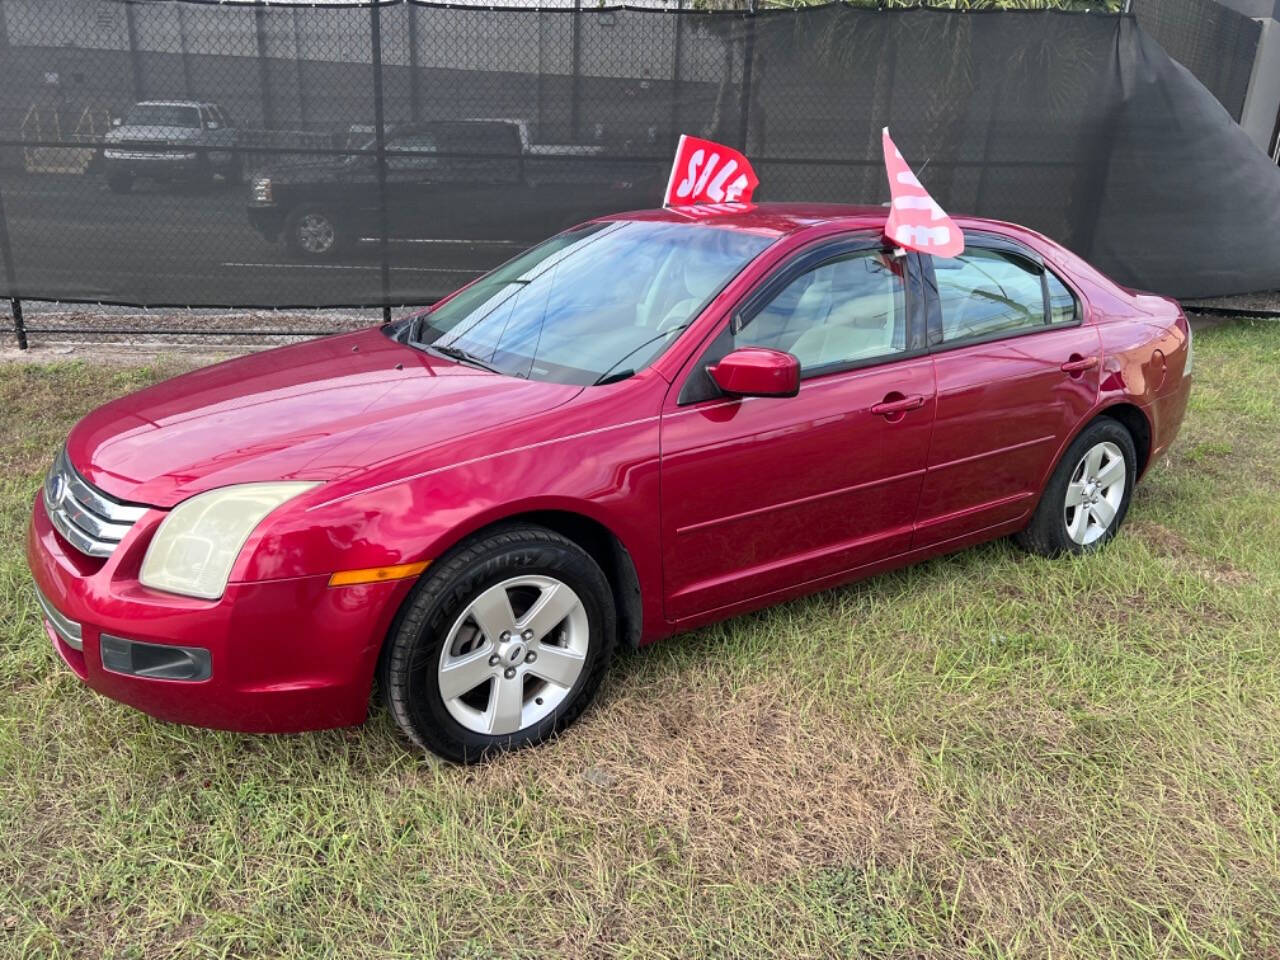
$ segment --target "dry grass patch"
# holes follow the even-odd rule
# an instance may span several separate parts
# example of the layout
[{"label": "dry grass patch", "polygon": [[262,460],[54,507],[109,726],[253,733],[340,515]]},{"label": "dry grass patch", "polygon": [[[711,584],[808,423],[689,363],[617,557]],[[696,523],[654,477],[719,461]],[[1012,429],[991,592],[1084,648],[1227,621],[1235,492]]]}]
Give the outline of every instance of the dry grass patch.
[{"label": "dry grass patch", "polygon": [[[563,747],[534,762],[548,799],[559,806],[589,811],[601,825],[633,820],[642,834],[652,828],[672,833],[679,845],[675,852],[711,882],[735,878],[766,883],[804,871],[871,859],[890,867],[940,850],[936,811],[921,791],[918,765],[884,738],[820,703],[798,703],[770,681],[740,687],[729,677],[711,672],[692,676],[687,672],[619,689]],[[488,782],[496,786],[504,775],[518,781],[527,775],[528,758],[511,757],[496,766]]]}]

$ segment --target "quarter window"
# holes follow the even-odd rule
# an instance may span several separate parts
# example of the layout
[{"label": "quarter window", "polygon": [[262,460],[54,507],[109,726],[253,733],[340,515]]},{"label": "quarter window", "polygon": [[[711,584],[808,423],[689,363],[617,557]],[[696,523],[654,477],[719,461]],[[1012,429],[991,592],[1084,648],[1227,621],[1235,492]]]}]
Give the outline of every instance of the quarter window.
[{"label": "quarter window", "polygon": [[1075,322],[1078,318],[1077,302],[1073,293],[1059,278],[1050,271],[1045,271],[1047,285],[1050,316],[1050,324],[1062,324]]},{"label": "quarter window", "polygon": [[904,262],[877,250],[860,251],[823,264],[796,277],[787,286],[741,325],[734,335],[734,347],[761,346],[791,353],[799,359],[803,373],[906,351]]},{"label": "quarter window", "polygon": [[1015,254],[970,246],[960,257],[933,259],[940,303],[944,342],[1012,333],[1044,326],[1046,321],[1044,288],[1040,266]]}]

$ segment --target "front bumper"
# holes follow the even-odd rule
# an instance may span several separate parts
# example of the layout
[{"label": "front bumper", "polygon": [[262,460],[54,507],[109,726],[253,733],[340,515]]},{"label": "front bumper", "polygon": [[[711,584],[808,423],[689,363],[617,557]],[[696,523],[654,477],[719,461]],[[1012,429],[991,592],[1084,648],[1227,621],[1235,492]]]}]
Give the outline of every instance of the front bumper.
[{"label": "front bumper", "polygon": [[151,152],[133,149],[117,149],[107,148],[103,153],[104,168],[108,175],[126,173],[131,176],[164,179],[178,179],[194,176],[202,171],[205,165],[197,151],[171,150]]},{"label": "front bumper", "polygon": [[[53,527],[38,495],[27,537],[27,558],[45,613],[45,630],[57,652],[79,678],[98,692],[164,720],[242,732],[292,732],[358,724],[365,719],[378,652],[395,613],[414,581],[406,580],[330,588],[327,575],[229,584],[221,600],[208,601],[165,594],[144,587],[136,580],[145,549],[164,514],[153,510],[141,519],[113,555],[104,561],[84,556],[68,546]],[[189,681],[123,674],[104,667],[102,634],[150,644],[207,649],[212,670],[206,680]]]},{"label": "front bumper", "polygon": [[278,238],[283,229],[285,217],[283,210],[275,203],[264,203],[252,202],[246,207],[249,224],[266,239],[273,242]]}]

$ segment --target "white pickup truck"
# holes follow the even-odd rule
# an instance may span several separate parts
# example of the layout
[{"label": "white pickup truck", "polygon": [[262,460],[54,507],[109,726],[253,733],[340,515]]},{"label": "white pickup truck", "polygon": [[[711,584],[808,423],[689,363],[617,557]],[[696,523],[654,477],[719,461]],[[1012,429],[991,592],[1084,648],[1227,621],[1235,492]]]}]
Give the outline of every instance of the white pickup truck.
[{"label": "white pickup truck", "polygon": [[231,183],[240,183],[243,177],[242,157],[237,153],[238,131],[225,111],[216,103],[195,101],[147,101],[134,104],[122,119],[117,119],[104,139],[103,166],[108,187],[116,193],[128,193],[139,178],[207,185],[218,174]]}]

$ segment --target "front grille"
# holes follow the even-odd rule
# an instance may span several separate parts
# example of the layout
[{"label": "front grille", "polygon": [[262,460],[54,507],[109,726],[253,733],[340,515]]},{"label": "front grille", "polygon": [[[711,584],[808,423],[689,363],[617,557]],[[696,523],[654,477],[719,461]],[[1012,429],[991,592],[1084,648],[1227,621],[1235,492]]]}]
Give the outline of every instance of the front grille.
[{"label": "front grille", "polygon": [[44,505],[54,527],[74,548],[89,556],[104,558],[111,555],[135,522],[147,512],[147,507],[121,503],[93,487],[70,465],[65,449],[60,451],[46,477],[43,487]]}]

